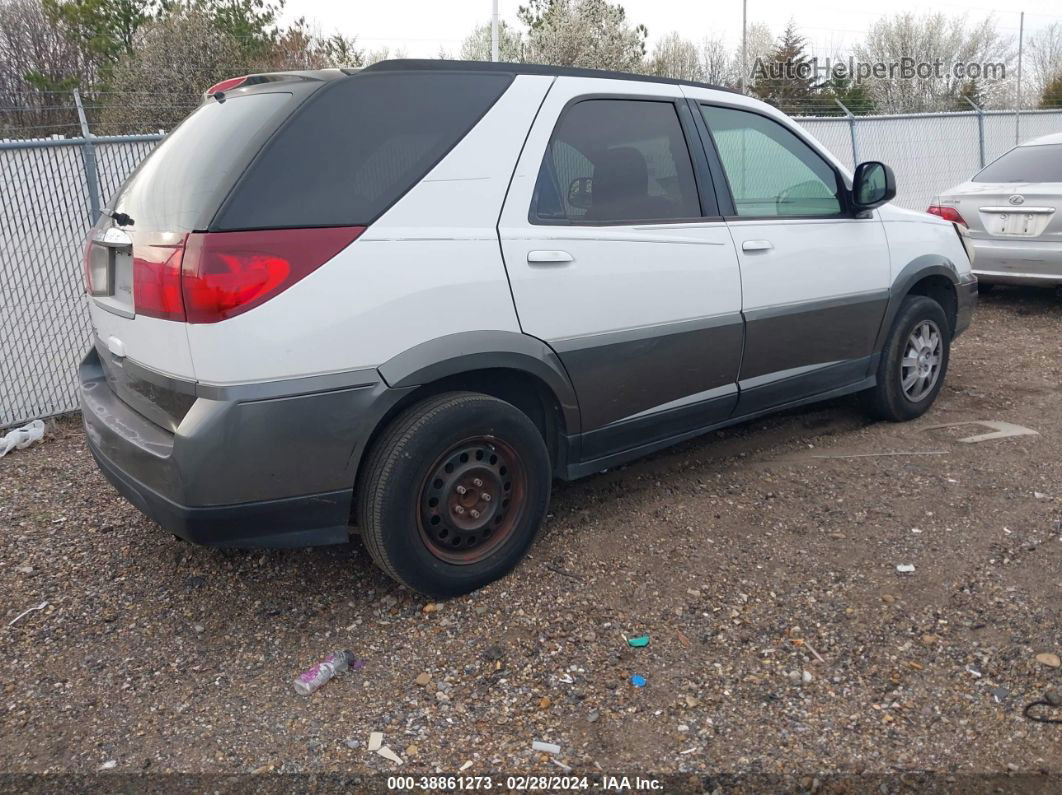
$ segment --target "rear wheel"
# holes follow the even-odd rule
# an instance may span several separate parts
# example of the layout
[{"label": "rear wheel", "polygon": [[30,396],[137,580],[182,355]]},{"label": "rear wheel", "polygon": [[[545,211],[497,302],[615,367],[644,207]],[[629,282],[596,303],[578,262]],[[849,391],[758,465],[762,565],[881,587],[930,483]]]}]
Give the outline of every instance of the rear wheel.
[{"label": "rear wheel", "polygon": [[549,501],[551,474],[548,452],[538,428],[523,412],[506,402],[479,393],[457,392],[433,397],[408,409],[388,428],[369,454],[359,500],[359,525],[369,554],[385,572],[410,588],[435,598],[468,593],[504,575],[518,563],[537,534]]},{"label": "rear wheel", "polygon": [[913,419],[925,413],[934,402],[943,384],[949,362],[951,331],[944,311],[936,301],[924,296],[908,296],[903,302],[882,352],[877,374],[877,384],[867,395],[870,408],[876,416],[892,421],[903,421]]}]

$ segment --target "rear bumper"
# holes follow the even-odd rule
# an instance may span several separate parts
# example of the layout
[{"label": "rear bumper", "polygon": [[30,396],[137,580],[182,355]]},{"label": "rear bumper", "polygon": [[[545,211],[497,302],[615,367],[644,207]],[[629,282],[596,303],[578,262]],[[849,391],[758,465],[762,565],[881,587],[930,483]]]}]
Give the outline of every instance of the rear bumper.
[{"label": "rear bumper", "polygon": [[[166,430],[130,408],[110,389],[96,349],[87,355],[79,369],[81,408],[88,444],[104,475],[126,499],[164,528],[191,542],[215,546],[250,547],[286,547],[341,543],[347,541],[357,464],[374,427],[403,391],[390,389],[380,380],[305,394],[288,394],[276,384],[243,386],[229,390],[210,387],[210,397],[198,396],[175,430]],[[364,381],[376,371],[363,371],[351,380]],[[186,385],[194,391],[203,391],[195,384]]]},{"label": "rear bumper", "polygon": [[1050,286],[1062,285],[1062,244],[1039,242],[1031,240],[1025,241],[974,239],[973,243],[975,254],[973,269],[979,280],[987,283],[1020,284]]}]

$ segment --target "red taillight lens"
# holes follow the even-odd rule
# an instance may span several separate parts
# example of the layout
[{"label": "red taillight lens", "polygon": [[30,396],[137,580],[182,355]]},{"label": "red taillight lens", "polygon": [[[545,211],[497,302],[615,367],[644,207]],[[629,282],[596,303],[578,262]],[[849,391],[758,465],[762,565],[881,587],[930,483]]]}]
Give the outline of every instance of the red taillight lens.
[{"label": "red taillight lens", "polygon": [[134,308],[137,314],[171,320],[185,321],[185,310],[181,287],[182,262],[186,245],[186,239],[174,245],[155,245],[133,246],[133,257]]},{"label": "red taillight lens", "polygon": [[948,221],[959,223],[965,226],[968,226],[959,212],[953,207],[938,205],[931,205],[927,210],[928,213],[936,215]]},{"label": "red taillight lens", "polygon": [[224,80],[210,87],[206,92],[207,95],[212,95],[234,89],[240,86],[247,80],[249,76],[245,75]]},{"label": "red taillight lens", "polygon": [[189,235],[184,256],[181,282],[187,321],[191,323],[214,323],[239,314],[257,306],[298,282],[340,252],[364,231],[364,226],[331,228],[195,233]]}]

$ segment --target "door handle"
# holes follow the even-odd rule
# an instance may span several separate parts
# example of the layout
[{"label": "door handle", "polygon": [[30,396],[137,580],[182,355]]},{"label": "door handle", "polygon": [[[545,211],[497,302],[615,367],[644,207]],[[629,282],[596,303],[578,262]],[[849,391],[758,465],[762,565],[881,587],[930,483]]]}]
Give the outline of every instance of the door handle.
[{"label": "door handle", "polygon": [[573,262],[575,260],[570,253],[562,250],[533,250],[528,252],[527,257],[527,262],[534,264],[560,264]]},{"label": "door handle", "polygon": [[742,243],[742,250],[747,252],[764,251],[772,250],[773,246],[771,242],[767,240],[747,240]]}]

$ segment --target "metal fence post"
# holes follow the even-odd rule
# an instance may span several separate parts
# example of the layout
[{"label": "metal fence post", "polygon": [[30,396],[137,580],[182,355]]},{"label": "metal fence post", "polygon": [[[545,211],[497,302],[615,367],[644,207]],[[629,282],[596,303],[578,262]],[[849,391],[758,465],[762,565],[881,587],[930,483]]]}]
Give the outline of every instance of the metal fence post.
[{"label": "metal fence post", "polygon": [[97,171],[94,145],[79,90],[75,88],[72,93],[76,107],[83,140],[81,148],[86,180],[91,224],[96,224],[100,214],[100,206],[99,183]]},{"label": "metal fence post", "polygon": [[976,104],[968,97],[963,95],[963,99],[973,108],[977,115],[979,138],[979,145],[980,167],[983,168],[986,164],[986,151],[984,121],[984,114],[982,108]]},{"label": "metal fence post", "polygon": [[835,98],[835,102],[842,110],[848,119],[853,161],[853,168],[859,164],[859,159],[855,121],[855,117],[851,112],[840,100]]}]

